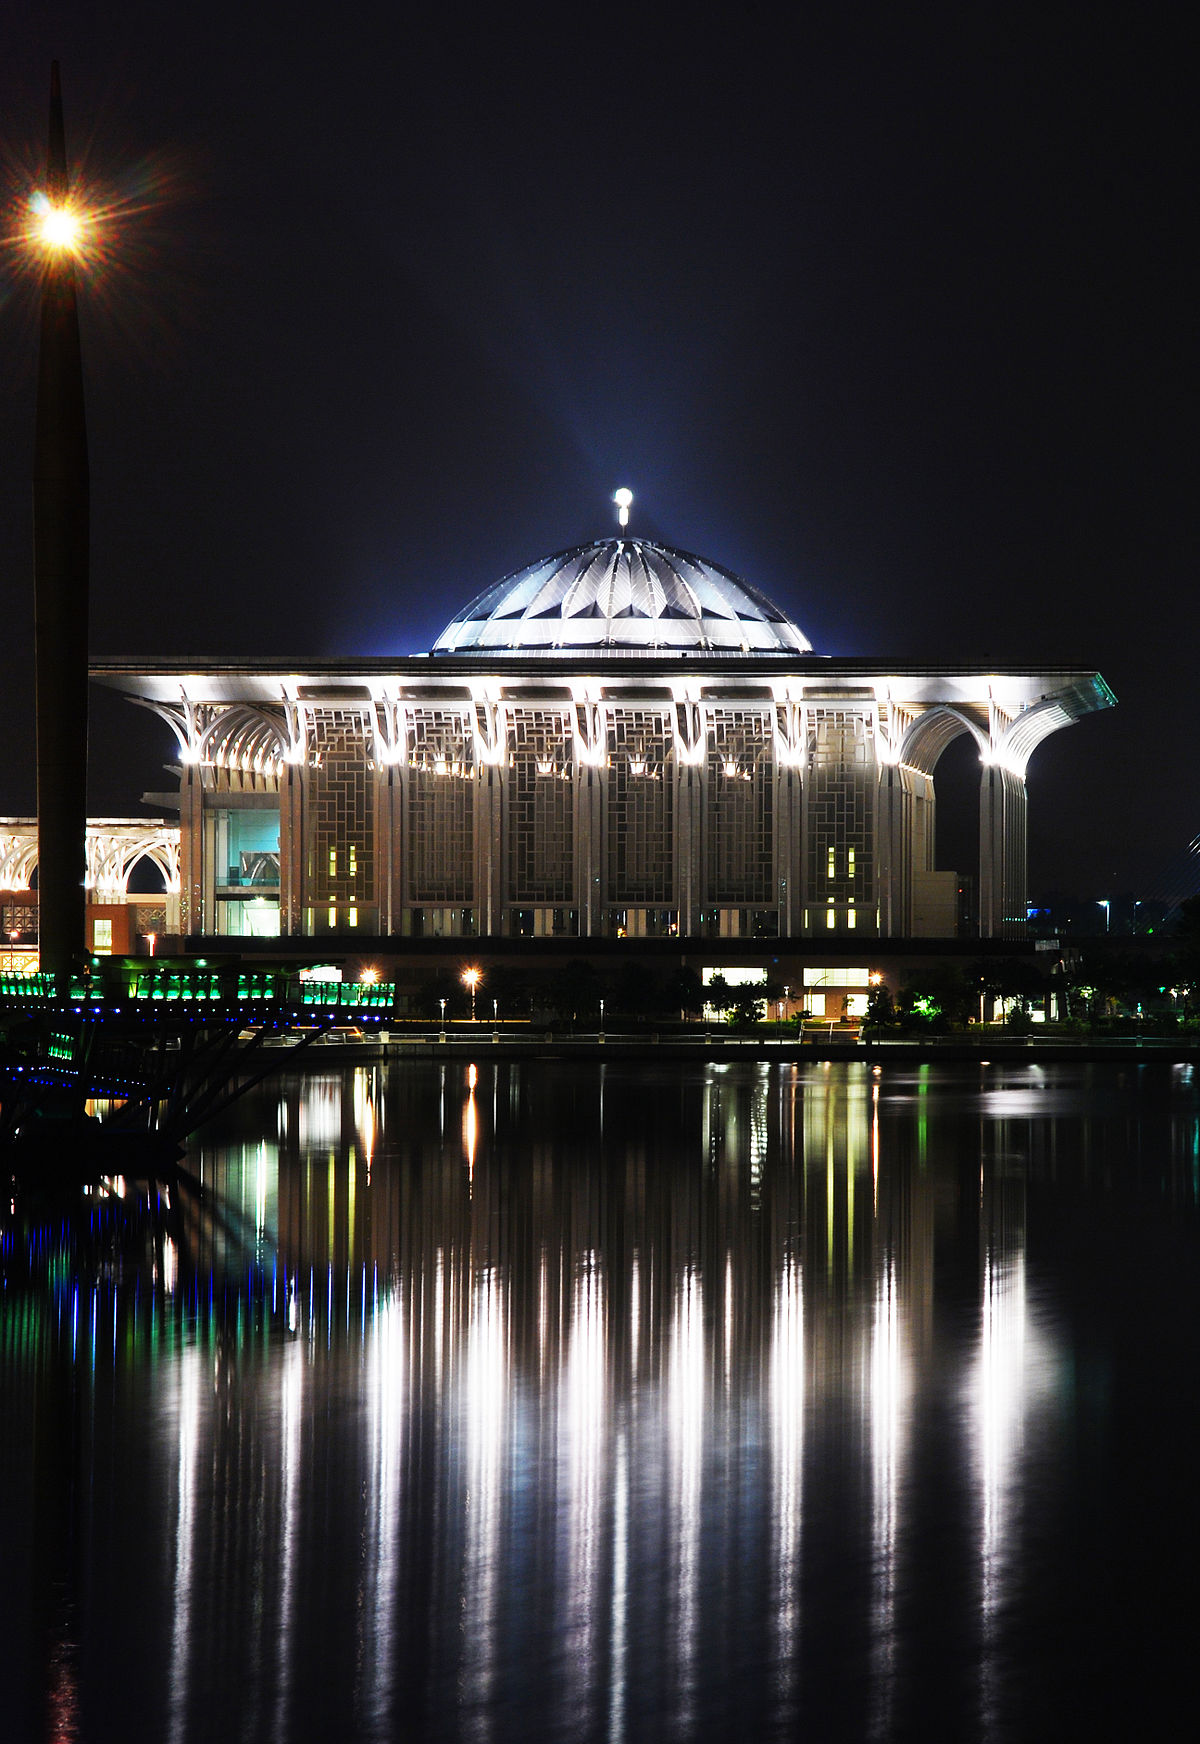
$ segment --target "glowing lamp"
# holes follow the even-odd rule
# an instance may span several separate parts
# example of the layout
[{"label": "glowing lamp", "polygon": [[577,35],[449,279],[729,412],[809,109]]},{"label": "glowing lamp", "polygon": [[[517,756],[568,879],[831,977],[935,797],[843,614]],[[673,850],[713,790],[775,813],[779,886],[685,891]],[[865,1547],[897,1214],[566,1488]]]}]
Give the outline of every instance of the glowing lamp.
[{"label": "glowing lamp", "polygon": [[54,204],[45,193],[38,192],[31,201],[34,217],[34,237],[45,249],[55,252],[74,252],[82,241],[83,222],[80,214],[67,204]]},{"label": "glowing lamp", "polygon": [[612,499],[618,510],[618,524],[623,528],[627,526],[629,521],[629,513],[633,500],[633,492],[624,486],[615,491]]}]

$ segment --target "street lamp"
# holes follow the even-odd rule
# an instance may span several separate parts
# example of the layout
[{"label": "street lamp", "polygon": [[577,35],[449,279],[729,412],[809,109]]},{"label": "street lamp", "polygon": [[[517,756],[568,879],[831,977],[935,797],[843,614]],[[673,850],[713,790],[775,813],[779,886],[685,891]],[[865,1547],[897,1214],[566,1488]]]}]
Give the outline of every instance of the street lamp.
[{"label": "street lamp", "polygon": [[441,1010],[441,1028],[444,1034],[445,1028],[445,1017],[447,1001],[446,997],[439,997],[439,1003]]},{"label": "street lamp", "polygon": [[89,488],[81,345],[76,300],[75,263],[83,241],[84,217],[70,195],[58,62],[52,63],[50,121],[45,189],[34,196],[28,238],[42,262],[41,323],[34,453],[35,712],[36,716],[40,968],[51,975],[60,994],[66,992],[71,966],[84,953],[88,638]]},{"label": "street lamp", "polygon": [[481,971],[477,968],[472,967],[465,970],[460,978],[469,989],[471,998],[471,1022],[476,1021],[476,991],[481,978]]},{"label": "street lamp", "polygon": [[600,1034],[604,1034],[604,1017],[605,1001],[602,996],[599,1000]]},{"label": "street lamp", "polygon": [[1096,904],[1105,910],[1105,933],[1108,934],[1110,930],[1110,899],[1099,899]]}]

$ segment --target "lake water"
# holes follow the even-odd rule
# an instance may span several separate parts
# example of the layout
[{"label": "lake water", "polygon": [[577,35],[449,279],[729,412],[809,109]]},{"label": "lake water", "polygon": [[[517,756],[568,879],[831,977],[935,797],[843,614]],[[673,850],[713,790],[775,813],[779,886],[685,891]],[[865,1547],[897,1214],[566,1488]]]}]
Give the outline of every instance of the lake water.
[{"label": "lake water", "polygon": [[488,1065],[358,1065],[280,1077],[191,1147],[207,1198],[185,1198],[173,1238],[152,1222],[133,1191],[9,1216],[0,1237],[0,1733],[5,1740],[470,1740],[1167,1738],[1189,1734],[1176,1705],[1194,1699],[1200,1553],[1200,1085],[1188,1067]]}]

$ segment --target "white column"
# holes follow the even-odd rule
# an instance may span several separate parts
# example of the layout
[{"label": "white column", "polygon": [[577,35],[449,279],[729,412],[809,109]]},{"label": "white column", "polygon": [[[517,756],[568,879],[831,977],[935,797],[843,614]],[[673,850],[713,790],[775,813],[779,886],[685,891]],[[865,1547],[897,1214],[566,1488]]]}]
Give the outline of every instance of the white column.
[{"label": "white column", "polygon": [[304,867],[303,794],[305,771],[303,764],[287,762],[282,769],[279,797],[280,807],[279,830],[280,852],[280,932],[286,936],[299,936],[303,933],[304,883]]},{"label": "white column", "polygon": [[506,835],[503,816],[506,785],[502,768],[491,762],[476,771],[474,824],[475,846],[474,903],[480,935],[497,936],[503,931],[508,880],[505,867]]},{"label": "white column", "polygon": [[778,893],[780,934],[792,937],[801,933],[803,924],[803,875],[801,853],[803,782],[801,769],[790,765],[781,767],[776,763],[774,852],[776,885]]},{"label": "white column", "polygon": [[180,872],[179,927],[182,934],[199,934],[213,931],[213,916],[205,914],[203,869],[204,865],[202,772],[198,764],[188,763],[183,766],[180,795]]},{"label": "white column", "polygon": [[1026,790],[1022,777],[1001,764],[985,764],[981,777],[979,909],[980,934],[984,937],[1020,937],[1025,935],[1027,916]]}]

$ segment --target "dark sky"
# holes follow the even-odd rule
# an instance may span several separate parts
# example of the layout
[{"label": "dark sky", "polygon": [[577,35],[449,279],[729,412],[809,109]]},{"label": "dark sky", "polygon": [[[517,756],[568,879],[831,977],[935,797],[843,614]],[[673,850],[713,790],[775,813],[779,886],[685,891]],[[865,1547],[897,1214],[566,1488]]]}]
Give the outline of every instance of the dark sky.
[{"label": "dark sky", "polygon": [[[634,529],[725,562],[788,609],[821,652],[905,660],[1096,665],[1121,705],[1047,741],[1030,764],[1032,888],[1176,894],[1200,820],[1197,768],[1197,396],[1194,95],[1188,9],[975,5],[905,9],[692,6],[677,10],[341,7],[310,23],[276,6],[11,5],[0,16],[0,163],[11,221],[44,149],[49,62],[61,59],[70,155],[90,185],[127,212],[83,297],[92,475],[92,644],[97,653],[234,655],[420,652],[471,595],[532,558],[612,529],[612,488],[635,490]],[[34,285],[9,248],[0,277],[0,812],[32,811],[30,477],[36,348]],[[93,812],[130,813],[172,752],[165,730],[115,698],[93,699]]]}]

